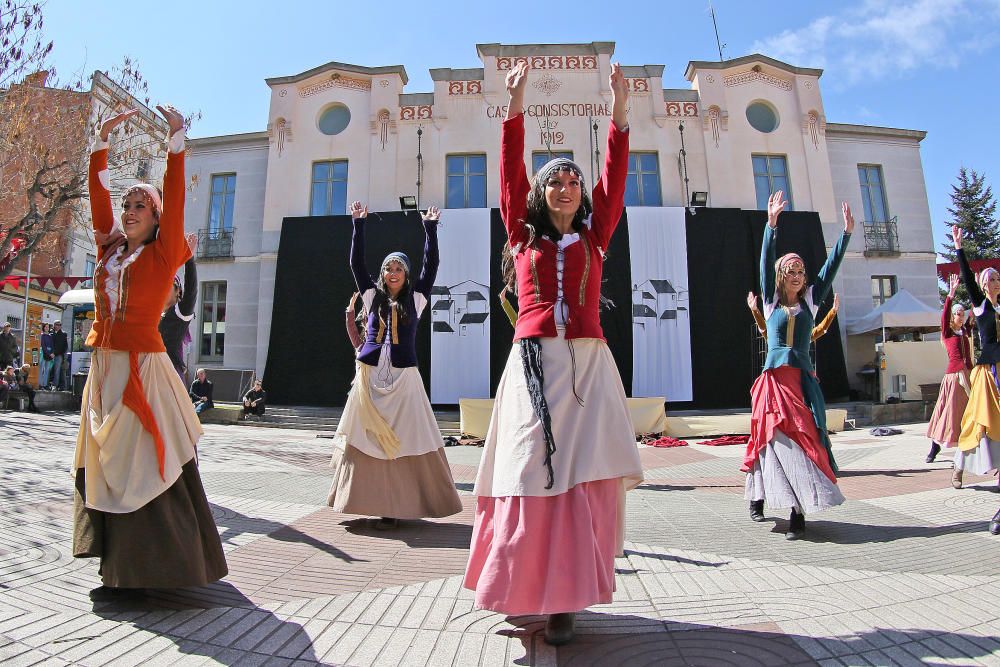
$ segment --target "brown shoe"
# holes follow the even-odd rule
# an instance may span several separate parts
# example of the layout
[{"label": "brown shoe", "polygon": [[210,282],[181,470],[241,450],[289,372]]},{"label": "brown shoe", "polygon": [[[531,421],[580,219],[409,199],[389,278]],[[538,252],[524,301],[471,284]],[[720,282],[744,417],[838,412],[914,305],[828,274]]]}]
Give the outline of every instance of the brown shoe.
[{"label": "brown shoe", "polygon": [[959,468],[955,468],[952,476],[951,485],[956,489],[961,489],[963,481],[963,470]]},{"label": "brown shoe", "polygon": [[546,625],[544,635],[546,643],[555,646],[563,645],[571,641],[574,637],[575,613],[559,613],[549,615]]}]

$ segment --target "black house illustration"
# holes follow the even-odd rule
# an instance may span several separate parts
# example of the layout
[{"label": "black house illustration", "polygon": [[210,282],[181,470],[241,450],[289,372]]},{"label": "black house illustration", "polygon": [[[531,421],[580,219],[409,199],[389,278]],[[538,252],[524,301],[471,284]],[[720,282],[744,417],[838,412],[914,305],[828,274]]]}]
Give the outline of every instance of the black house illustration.
[{"label": "black house illustration", "polygon": [[488,297],[489,286],[472,280],[466,280],[452,286],[433,285],[431,292],[431,309],[432,331],[439,333],[456,333],[460,335],[486,335],[486,325],[490,312]]}]

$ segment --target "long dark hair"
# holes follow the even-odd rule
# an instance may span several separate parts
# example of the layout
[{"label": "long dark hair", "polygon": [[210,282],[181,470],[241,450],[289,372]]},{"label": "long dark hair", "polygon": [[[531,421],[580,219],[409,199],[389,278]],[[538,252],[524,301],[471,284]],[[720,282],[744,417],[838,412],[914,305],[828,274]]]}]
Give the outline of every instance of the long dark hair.
[{"label": "long dark hair", "polygon": [[[540,237],[544,236],[555,242],[561,240],[563,234],[556,229],[551,220],[545,195],[548,179],[540,179],[537,174],[527,198],[527,210],[525,223],[530,237],[525,245],[531,245]],[[593,208],[590,196],[585,187],[582,175],[578,174],[581,184],[581,202],[570,226],[575,234],[583,230],[586,219],[591,215]],[[504,282],[513,294],[517,293],[515,270],[510,242],[504,244],[501,261],[501,269]]]},{"label": "long dark hair", "polygon": [[384,270],[380,267],[376,293],[371,309],[376,312],[380,321],[388,322],[389,316],[389,308],[394,309],[396,320],[403,325],[408,322],[408,315],[402,305],[412,295],[412,286],[408,271],[403,285],[394,301],[389,295],[384,278]]}]

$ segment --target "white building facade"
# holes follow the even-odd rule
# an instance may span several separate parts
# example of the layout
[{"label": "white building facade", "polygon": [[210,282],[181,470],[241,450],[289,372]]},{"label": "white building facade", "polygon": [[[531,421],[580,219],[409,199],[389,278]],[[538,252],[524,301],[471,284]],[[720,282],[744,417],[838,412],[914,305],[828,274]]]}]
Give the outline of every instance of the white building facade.
[{"label": "white building facade", "polygon": [[[614,47],[613,42],[551,45],[477,44],[481,69],[432,69],[433,93],[406,93],[407,76],[403,66],[368,67],[332,62],[297,75],[268,79],[272,99],[265,132],[189,140],[187,173],[191,180],[186,207],[186,227],[203,238],[199,251],[200,300],[190,365],[263,371],[267,356],[278,244],[285,217],[344,214],[350,201],[365,201],[371,210],[399,210],[401,196],[418,196],[420,207],[497,207],[500,129],[506,106],[505,74],[521,59],[531,67],[526,98],[526,162],[545,162],[550,152],[572,156],[592,182],[602,160],[612,97],[608,82]],[[626,205],[676,207],[695,203],[712,207],[756,209],[772,190],[785,189],[794,210],[818,212],[828,247],[834,243],[842,226],[839,202],[848,201],[859,225],[834,289],[841,295],[841,330],[851,385],[861,386],[856,371],[873,360],[874,340],[869,336],[846,336],[843,323],[867,312],[902,287],[930,306],[939,304],[931,224],[920,154],[921,131],[837,124],[826,119],[820,87],[821,70],[796,67],[757,54],[722,62],[689,62],[685,75],[691,86],[684,89],[663,88],[663,65],[623,66],[630,90],[630,171]]]}]

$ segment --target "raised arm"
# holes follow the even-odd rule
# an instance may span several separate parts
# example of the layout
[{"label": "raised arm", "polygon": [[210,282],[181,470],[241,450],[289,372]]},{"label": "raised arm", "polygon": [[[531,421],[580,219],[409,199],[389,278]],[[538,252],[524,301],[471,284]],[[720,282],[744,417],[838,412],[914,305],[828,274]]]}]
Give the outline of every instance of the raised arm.
[{"label": "raised arm", "polygon": [[768,219],[764,231],[760,262],[760,280],[762,301],[766,305],[774,300],[776,287],[775,282],[774,265],[776,261],[776,233],[778,218],[787,204],[783,198],[783,192],[779,190],[769,196],[768,205]]},{"label": "raised arm", "polygon": [[855,223],[849,206],[845,201],[842,205],[842,211],[844,222],[844,231],[831,251],[825,263],[818,273],[816,280],[813,284],[813,304],[820,304],[825,300],[831,290],[833,281],[845,255]]},{"label": "raised arm", "polygon": [[530,188],[524,161],[524,125],[523,102],[528,70],[527,61],[522,61],[513,67],[506,77],[506,86],[510,96],[506,117],[501,127],[500,198],[499,205],[501,214],[511,246],[527,242],[528,236],[525,226],[527,213],[527,198]]},{"label": "raised arm", "polygon": [[182,298],[178,304],[178,308],[181,314],[185,316],[193,316],[197,302],[198,286],[196,263],[193,256],[184,264],[184,282]]},{"label": "raised arm", "polygon": [[814,341],[826,334],[834,319],[839,309],[839,295],[835,295],[833,305],[819,324],[813,328],[811,335],[811,340]]},{"label": "raised arm", "polygon": [[118,126],[137,113],[138,109],[132,109],[118,114],[102,122],[93,146],[90,158],[88,181],[92,223],[98,248],[98,260],[103,256],[104,248],[109,242],[114,226],[115,219],[110,190],[110,176],[108,161],[110,134]]},{"label": "raised arm", "polygon": [[347,334],[353,348],[356,350],[361,346],[362,340],[356,322],[355,303],[360,293],[354,292],[348,305],[345,311],[345,326]]},{"label": "raised arm", "polygon": [[425,233],[425,242],[423,259],[420,274],[414,285],[414,289],[429,299],[431,289],[435,281],[440,262],[437,228],[441,213],[437,207],[430,207],[425,214],[421,214]]},{"label": "raised arm", "polygon": [[950,289],[945,298],[941,319],[941,334],[942,338],[948,338],[956,335],[952,330],[950,322],[951,316],[951,310],[953,302],[954,294],[958,284],[958,277],[952,274],[949,278]]},{"label": "raised arm", "polygon": [[167,167],[164,178],[163,193],[163,209],[160,215],[157,243],[165,261],[175,270],[185,263],[192,255],[184,234],[184,210],[186,190],[185,173],[184,118],[173,106],[165,105],[156,108],[167,121],[169,126]]},{"label": "raised arm", "polygon": [[624,76],[618,63],[613,63],[609,80],[609,84],[612,91],[612,120],[609,124],[605,161],[601,175],[592,192],[593,211],[592,220],[592,227],[597,237],[597,243],[605,251],[624,210],[624,196],[628,171],[629,145],[627,114],[629,92]]},{"label": "raised arm", "polygon": [[963,283],[970,298],[973,307],[977,307],[981,305],[985,299],[985,295],[980,288],[976,280],[975,275],[970,266],[962,245],[963,236],[962,229],[957,226],[953,226],[952,231],[953,239],[962,279]]},{"label": "raised arm", "polygon": [[363,294],[368,290],[377,288],[367,269],[365,258],[365,224],[368,211],[360,202],[356,201],[351,204],[351,211],[353,227],[352,242],[350,256],[350,265],[358,291]]},{"label": "raised arm", "polygon": [[759,332],[762,334],[766,334],[766,321],[763,315],[757,306],[756,297],[753,292],[749,292],[747,296],[747,301],[748,307],[754,319]]}]

